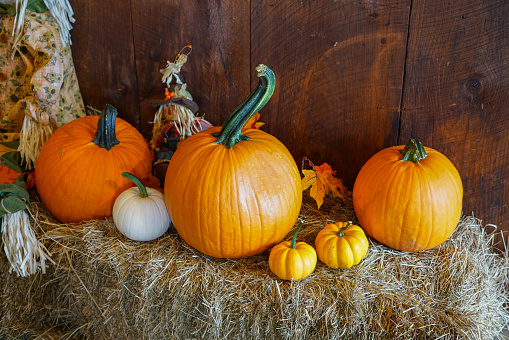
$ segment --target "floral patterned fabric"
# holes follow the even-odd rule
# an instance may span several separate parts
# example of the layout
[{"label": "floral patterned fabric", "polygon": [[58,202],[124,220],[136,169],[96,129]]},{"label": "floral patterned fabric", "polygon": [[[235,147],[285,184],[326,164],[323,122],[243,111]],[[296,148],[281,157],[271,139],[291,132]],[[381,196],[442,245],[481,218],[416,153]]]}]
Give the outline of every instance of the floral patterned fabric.
[{"label": "floral patterned fabric", "polygon": [[[14,30],[15,17],[11,6],[1,6],[0,17],[0,231],[6,255],[11,265],[10,271],[15,270],[20,277],[33,274],[40,269],[45,272],[45,261],[50,255],[36,237],[31,225],[28,210],[28,195],[27,184],[33,183],[33,171],[25,172],[34,167],[40,150],[55,129],[70,121],[86,115],[74,68],[70,47],[62,42],[57,22],[50,11],[39,13],[28,9],[43,11],[45,7],[37,6],[28,8],[23,17],[23,25],[21,30]],[[30,1],[30,4],[40,5],[41,1]]]},{"label": "floral patterned fabric", "polygon": [[39,13],[26,11],[24,22],[24,32],[20,41],[14,47],[14,38],[12,34],[15,18],[5,14],[0,15],[0,135],[3,142],[15,140],[19,138],[25,116],[34,120],[44,127],[56,128],[72,120],[85,115],[85,110],[74,68],[70,46],[63,47],[59,34],[57,22],[49,12]]}]

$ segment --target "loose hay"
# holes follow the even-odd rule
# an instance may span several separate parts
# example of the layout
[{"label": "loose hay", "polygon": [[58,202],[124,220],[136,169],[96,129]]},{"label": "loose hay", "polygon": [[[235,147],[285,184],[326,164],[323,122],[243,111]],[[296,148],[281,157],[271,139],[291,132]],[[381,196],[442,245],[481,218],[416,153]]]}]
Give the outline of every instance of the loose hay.
[{"label": "loose hay", "polygon": [[[478,219],[471,216],[463,217],[451,238],[440,247],[418,253],[405,253],[392,250],[371,240],[368,254],[360,264],[347,270],[333,270],[318,262],[315,272],[306,278],[296,282],[281,281],[271,273],[268,264],[268,253],[239,260],[216,259],[203,255],[186,245],[172,227],[164,237],[152,242],[137,242],[128,240],[119,233],[110,219],[70,225],[59,225],[35,198],[30,207],[38,222],[36,228],[56,263],[46,273],[23,278],[7,274],[8,265],[4,255],[1,260],[3,289],[1,308],[2,324],[6,326],[20,322],[42,329],[54,329],[66,334],[61,338],[129,339],[351,339],[493,339],[509,324],[509,315],[504,304],[508,301],[507,286],[509,269],[507,252],[497,251],[493,246],[494,232],[488,232]],[[356,221],[351,201],[345,203],[328,198],[318,212],[314,201],[305,195],[300,217],[305,221],[298,239],[313,245],[316,235],[325,223],[350,220]]]}]

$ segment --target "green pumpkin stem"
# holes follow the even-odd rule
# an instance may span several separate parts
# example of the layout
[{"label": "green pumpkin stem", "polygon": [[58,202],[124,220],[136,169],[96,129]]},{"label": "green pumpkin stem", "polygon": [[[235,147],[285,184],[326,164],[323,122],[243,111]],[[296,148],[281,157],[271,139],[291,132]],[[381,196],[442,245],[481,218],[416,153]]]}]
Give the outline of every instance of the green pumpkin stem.
[{"label": "green pumpkin stem", "polygon": [[292,249],[296,249],[296,241],[297,235],[299,232],[303,224],[303,220],[302,222],[301,220],[293,236],[290,247]]},{"label": "green pumpkin stem", "polygon": [[337,235],[340,237],[343,237],[345,235],[344,231],[346,231],[352,224],[351,220],[350,222],[349,220],[344,228],[343,226],[339,231]]},{"label": "green pumpkin stem", "polygon": [[139,192],[140,197],[145,198],[149,196],[145,186],[144,185],[141,181],[140,179],[139,179],[134,175],[128,172],[123,172],[121,175],[126,178],[134,182],[138,188],[140,193]]},{"label": "green pumpkin stem", "polygon": [[241,133],[242,128],[247,121],[266,104],[273,94],[275,86],[275,76],[272,70],[268,67],[262,64],[260,64],[256,69],[259,82],[257,86],[253,91],[227,118],[220,131],[212,135],[217,137],[216,144],[222,144],[231,149],[238,141],[247,140],[250,138]]},{"label": "green pumpkin stem", "polygon": [[426,158],[427,154],[424,147],[420,141],[415,139],[410,139],[410,140],[406,145],[404,149],[399,151],[403,156],[402,160],[404,161],[408,161],[409,160],[415,163],[419,163],[419,160]]},{"label": "green pumpkin stem", "polygon": [[115,127],[116,119],[118,112],[111,104],[107,104],[99,116],[99,120],[97,126],[96,139],[92,142],[102,148],[109,150],[114,146],[120,143],[116,138]]}]

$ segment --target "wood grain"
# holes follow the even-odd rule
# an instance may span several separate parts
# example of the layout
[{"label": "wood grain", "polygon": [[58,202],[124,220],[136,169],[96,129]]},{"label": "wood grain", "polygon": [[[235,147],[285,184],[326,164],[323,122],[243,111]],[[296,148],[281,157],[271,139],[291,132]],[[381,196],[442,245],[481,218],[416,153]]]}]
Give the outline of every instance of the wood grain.
[{"label": "wood grain", "polygon": [[357,173],[370,156],[382,148],[396,144],[402,91],[406,38],[408,30],[409,1],[392,2],[390,6],[369,1],[353,2],[274,1],[266,0],[252,3],[252,68],[258,63],[265,63],[274,70],[278,81],[274,96],[262,112],[261,120],[266,122],[264,129],[278,138],[289,148],[298,163],[305,156],[318,165],[326,161],[336,170],[338,177],[344,179],[347,186],[351,189]]},{"label": "wood grain", "polygon": [[505,1],[413,1],[409,38],[401,128],[399,141],[402,145],[411,137],[420,139],[424,144],[445,154],[459,170],[464,186],[464,202],[463,209],[465,214],[474,214],[487,223],[493,223],[505,230],[509,230],[509,212],[506,203],[509,199],[509,148],[508,144],[509,118],[509,23],[507,19],[509,12],[509,4]]},{"label": "wood grain", "polygon": [[250,80],[250,62],[249,1],[222,2],[218,1],[201,1],[193,0],[184,2],[169,0],[132,0],[133,25],[139,95],[141,106],[142,133],[146,136],[150,136],[152,127],[148,122],[152,120],[156,110],[147,103],[154,97],[164,98],[164,85],[161,81],[160,69],[165,69],[167,60],[174,61],[179,50],[186,45],[192,45],[192,51],[182,69],[183,80],[200,108],[198,114],[216,125],[220,125],[229,113],[249,94]]},{"label": "wood grain", "polygon": [[110,104],[116,107],[119,112],[118,116],[126,120],[138,129],[141,129],[139,111],[138,89],[137,84],[130,5],[130,0],[118,0],[114,2],[97,0],[80,1],[72,0],[71,4],[75,13],[75,22],[71,31],[73,58],[80,87],[85,104],[97,109],[103,109],[106,104]]},{"label": "wood grain", "polygon": [[162,99],[164,88],[159,71],[187,44],[193,44],[193,50],[182,70],[183,77],[200,108],[198,113],[217,126],[247,95],[257,82],[254,69],[262,62],[273,69],[277,78],[276,91],[266,107],[261,110],[262,129],[274,135],[286,145],[298,163],[306,156],[316,164],[329,163],[350,189],[361,166],[379,150],[415,138],[445,154],[458,168],[465,188],[464,211],[509,231],[509,148],[507,143],[509,126],[509,3],[503,0],[408,0],[310,1],[272,0],[223,2],[219,1],[123,0],[112,2],[71,0],[77,20],[72,31],[74,61],[85,104],[101,109],[107,103],[117,106],[120,115],[149,137],[155,109],[148,104],[151,98]]}]

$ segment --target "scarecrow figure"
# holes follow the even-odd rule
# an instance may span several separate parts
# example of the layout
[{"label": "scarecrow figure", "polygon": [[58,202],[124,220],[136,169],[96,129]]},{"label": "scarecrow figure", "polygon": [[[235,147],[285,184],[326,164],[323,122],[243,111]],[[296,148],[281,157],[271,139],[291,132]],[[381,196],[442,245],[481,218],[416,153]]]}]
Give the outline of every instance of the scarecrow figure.
[{"label": "scarecrow figure", "polygon": [[[185,63],[192,49],[191,45],[186,46],[178,53],[174,62],[167,61],[167,67],[159,71],[163,74],[162,82],[167,84],[165,91],[165,99],[161,101],[152,101],[152,106],[159,108],[155,115],[152,140],[150,141],[151,147],[154,152],[154,172],[163,186],[164,184],[166,171],[171,158],[176,149],[179,142],[188,137],[194,134],[212,127],[212,124],[203,118],[195,115],[198,111],[198,106],[193,100],[192,96],[187,90],[187,86],[180,77],[180,70]],[[243,129],[249,128],[258,129],[265,123],[259,122],[260,114],[256,113],[244,124]],[[175,83],[172,88],[171,82],[175,79]]]},{"label": "scarecrow figure", "polygon": [[[152,139],[150,143],[151,147],[154,152],[154,171],[163,186],[168,164],[180,141],[198,132],[213,127],[210,123],[202,117],[195,116],[199,108],[193,100],[192,96],[187,89],[187,84],[183,82],[180,76],[180,71],[182,67],[187,61],[188,56],[192,50],[192,46],[188,45],[183,48],[180,53],[178,53],[174,62],[167,61],[167,67],[159,71],[163,74],[161,81],[167,85],[165,92],[165,99],[161,101],[152,101],[152,106],[158,107],[158,111],[155,113]],[[175,80],[175,84],[171,85],[173,80]]]},{"label": "scarecrow figure", "polygon": [[13,270],[20,276],[26,276],[34,273],[40,268],[44,274],[46,260],[50,259],[47,250],[38,242],[30,225],[28,205],[28,194],[25,182],[26,171],[34,169],[40,150],[55,129],[72,120],[84,116],[85,111],[76,76],[70,48],[70,30],[74,21],[72,8],[67,0],[0,0],[0,209],[2,238],[5,252]]}]

